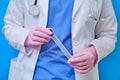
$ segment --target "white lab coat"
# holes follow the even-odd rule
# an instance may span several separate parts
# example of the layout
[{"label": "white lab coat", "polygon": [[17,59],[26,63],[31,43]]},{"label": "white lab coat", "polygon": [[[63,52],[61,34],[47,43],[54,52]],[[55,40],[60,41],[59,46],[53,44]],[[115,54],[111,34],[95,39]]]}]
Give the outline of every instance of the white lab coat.
[{"label": "white lab coat", "polygon": [[[111,0],[80,0],[75,0],[73,12],[72,21],[72,39],[73,51],[75,55],[78,51],[79,51],[89,46],[90,45],[94,45],[97,51],[98,57],[98,61],[95,67],[92,68],[92,70],[85,74],[81,74],[76,72],[75,73],[76,80],[99,80],[98,67],[98,62],[107,55],[114,49],[116,40],[117,25],[115,16],[111,2]],[[10,0],[10,3],[8,7],[6,15],[4,19],[5,24],[3,29],[3,33],[10,44],[10,45],[19,50],[19,54],[17,58],[13,59],[12,58],[11,65],[9,75],[9,80],[32,80],[36,63],[40,49],[40,45],[39,47],[24,47],[24,42],[29,32],[30,27],[35,26],[41,27],[46,27],[47,21],[48,8],[49,0],[38,0],[38,4],[37,4],[40,8],[40,15],[37,17],[33,17],[33,16],[29,14],[29,6],[34,3],[34,0]],[[91,1],[93,2],[91,3],[90,1]]]}]

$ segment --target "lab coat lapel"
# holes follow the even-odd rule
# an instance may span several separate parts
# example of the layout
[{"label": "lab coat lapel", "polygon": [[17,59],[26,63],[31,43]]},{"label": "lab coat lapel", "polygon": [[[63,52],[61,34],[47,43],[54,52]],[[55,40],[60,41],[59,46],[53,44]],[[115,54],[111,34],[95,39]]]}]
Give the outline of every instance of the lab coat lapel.
[{"label": "lab coat lapel", "polygon": [[84,5],[85,0],[74,0],[74,4],[73,13],[73,17],[74,17],[77,11],[81,6],[82,8],[83,3]]},{"label": "lab coat lapel", "polygon": [[49,0],[38,0],[40,5],[41,13],[40,11],[41,20],[41,24],[44,24],[41,26],[46,26],[47,22],[48,14]]}]

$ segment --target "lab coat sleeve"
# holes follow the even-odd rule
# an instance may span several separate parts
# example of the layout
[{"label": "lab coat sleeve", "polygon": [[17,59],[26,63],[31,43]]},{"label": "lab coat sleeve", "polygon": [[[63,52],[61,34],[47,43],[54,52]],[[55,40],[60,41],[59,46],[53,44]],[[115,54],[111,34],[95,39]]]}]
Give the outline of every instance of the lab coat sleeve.
[{"label": "lab coat sleeve", "polygon": [[24,1],[18,0],[10,0],[10,4],[9,2],[8,8],[4,19],[4,26],[2,32],[3,30],[3,33],[10,44],[12,46],[23,53],[26,53],[24,54],[28,55],[33,51],[31,50],[33,49],[29,48],[24,47],[24,42],[29,32],[29,29],[25,28],[24,24],[23,20],[24,22],[23,16],[24,18],[23,13],[23,9],[24,11],[23,7],[23,3],[22,2]]},{"label": "lab coat sleeve", "polygon": [[91,44],[95,46],[98,56],[98,62],[103,58],[113,51],[113,50],[115,47],[115,43],[117,40],[116,34],[117,32],[117,23],[115,15],[113,9],[112,5],[111,0],[104,0],[102,9],[100,19],[96,27],[95,32],[95,40],[93,40],[90,44],[91,46]]}]

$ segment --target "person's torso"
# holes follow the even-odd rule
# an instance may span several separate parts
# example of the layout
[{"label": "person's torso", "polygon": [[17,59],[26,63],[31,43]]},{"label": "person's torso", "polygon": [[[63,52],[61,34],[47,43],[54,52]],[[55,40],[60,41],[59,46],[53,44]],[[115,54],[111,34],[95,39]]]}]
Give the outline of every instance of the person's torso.
[{"label": "person's torso", "polygon": [[[67,62],[68,59],[66,57],[63,53],[58,47],[53,40],[48,41],[50,42],[43,44],[45,45],[42,45],[40,53],[36,66],[36,68],[34,76],[34,80],[75,80],[74,74],[74,70]],[[72,16],[72,12],[73,8],[74,0],[65,0],[67,1],[61,0],[50,0],[49,2],[49,6],[48,19],[47,28],[52,28],[54,32],[58,37],[60,40],[72,55],[73,52],[72,51],[71,31],[71,26]]]},{"label": "person's torso", "polygon": [[[77,53],[80,50],[86,47],[90,41],[94,39],[94,37],[91,37],[95,34],[94,31],[97,21],[89,15],[92,14],[91,9],[90,11],[91,6],[88,6],[89,0],[74,0],[75,1],[74,6],[72,20],[72,42],[73,54]],[[20,59],[19,65],[18,63],[15,69],[13,66],[14,72],[10,73],[13,74],[12,78],[10,79],[15,80],[32,80],[33,75],[36,62],[38,57],[39,49],[41,47],[36,47],[38,48],[33,49],[32,53],[27,56],[22,52],[19,53],[18,60],[17,60],[18,62]],[[19,1],[17,5],[21,4],[22,5],[21,3],[25,3],[23,5],[24,23],[24,27],[28,29],[29,28],[33,26],[44,27],[46,27],[47,22],[48,6],[49,0],[38,0],[37,6],[38,5],[40,9],[40,13],[38,17],[34,17],[30,14],[29,13],[29,6],[34,4],[34,0],[23,0],[23,2],[20,0],[12,0],[12,2]],[[86,79],[82,79],[80,78],[84,76],[78,73],[75,73],[76,77],[76,80],[80,80],[78,79],[85,80],[90,79],[92,80],[97,80],[98,78],[97,69],[97,67],[95,67],[96,69],[91,71],[89,74],[85,74],[84,77],[88,78]],[[98,10],[99,11],[98,14],[100,14],[102,7],[103,4],[101,3],[105,0],[97,0],[97,1],[96,5],[93,4],[95,8],[96,7],[100,6],[99,7],[97,10],[92,9],[95,11],[94,13],[97,13]],[[95,78],[93,79],[93,76],[97,78]],[[96,0],[93,0],[94,3]],[[93,14],[94,17],[95,14]],[[91,35],[93,35],[92,36],[88,36]],[[19,38],[19,37],[20,36],[16,37]],[[89,77],[92,76],[92,78]],[[12,7],[15,5],[11,6]],[[13,12],[15,13],[14,10]],[[20,16],[22,15],[17,15]],[[88,1],[88,3],[86,2]],[[24,73],[24,77],[23,75]]]}]

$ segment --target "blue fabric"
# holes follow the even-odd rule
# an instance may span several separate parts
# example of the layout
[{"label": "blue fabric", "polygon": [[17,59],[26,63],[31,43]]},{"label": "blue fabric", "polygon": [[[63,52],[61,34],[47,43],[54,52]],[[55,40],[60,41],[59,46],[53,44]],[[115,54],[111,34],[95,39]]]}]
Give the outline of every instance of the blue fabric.
[{"label": "blue fabric", "polygon": [[[42,46],[39,57],[37,62],[35,71],[33,80],[75,80],[74,71],[74,70],[67,62],[68,59],[65,56],[54,42],[53,40],[50,40],[50,42],[46,43],[43,45]],[[71,25],[72,15],[74,0],[48,0],[50,1],[49,4],[48,21],[47,26],[48,28],[52,28],[53,30],[61,41],[71,54],[73,53],[72,50],[71,32]]]}]

